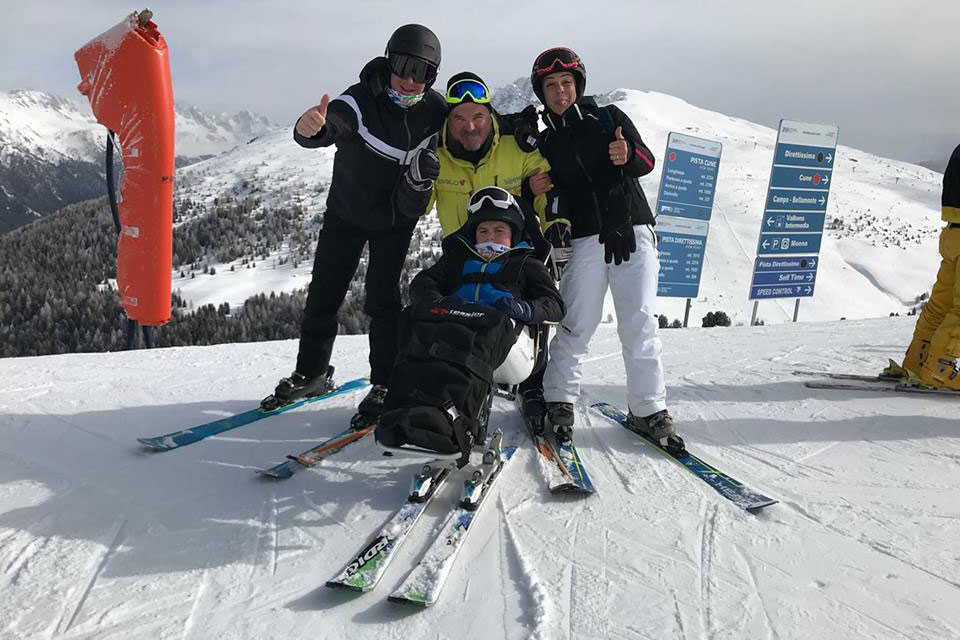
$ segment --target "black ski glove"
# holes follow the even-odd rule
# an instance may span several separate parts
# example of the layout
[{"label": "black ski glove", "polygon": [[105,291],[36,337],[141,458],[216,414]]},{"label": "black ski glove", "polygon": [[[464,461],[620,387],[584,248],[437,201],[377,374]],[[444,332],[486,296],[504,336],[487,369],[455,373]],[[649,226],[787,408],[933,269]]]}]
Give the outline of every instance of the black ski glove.
[{"label": "black ski glove", "polygon": [[415,151],[411,157],[409,166],[405,176],[411,187],[418,191],[426,191],[430,189],[433,182],[439,177],[440,169],[440,163],[435,151],[435,142],[432,141],[429,146]]},{"label": "black ski glove", "polygon": [[507,315],[515,320],[524,324],[529,324],[533,323],[534,311],[532,306],[528,301],[506,296],[498,299],[496,303],[496,308],[502,311]]},{"label": "black ski glove", "polygon": [[599,239],[600,243],[604,245],[605,255],[605,261],[608,265],[613,260],[617,266],[623,262],[629,261],[631,254],[636,251],[636,240],[631,221],[627,220],[617,227],[607,231],[601,232]]},{"label": "black ski glove", "polygon": [[513,123],[514,129],[514,137],[520,150],[526,153],[530,153],[536,150],[539,143],[539,139],[538,134],[539,132],[537,108],[533,105],[529,105],[515,116]]}]

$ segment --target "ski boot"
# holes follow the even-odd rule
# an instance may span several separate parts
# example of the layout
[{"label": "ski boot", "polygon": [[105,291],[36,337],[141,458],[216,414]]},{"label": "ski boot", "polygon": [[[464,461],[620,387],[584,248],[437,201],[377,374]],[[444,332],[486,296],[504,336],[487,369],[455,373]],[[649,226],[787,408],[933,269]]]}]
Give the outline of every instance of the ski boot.
[{"label": "ski boot", "polygon": [[683,440],[676,435],[673,420],[668,411],[665,409],[644,417],[638,417],[629,412],[626,421],[628,428],[657,442],[665,449],[672,453],[677,454],[685,453],[685,446]]},{"label": "ski boot", "polygon": [[524,420],[532,432],[537,435],[542,435],[545,426],[546,410],[546,406],[543,395],[542,390],[538,388],[532,388],[525,391],[521,394],[521,410]]},{"label": "ski boot", "polygon": [[351,420],[351,427],[355,428],[364,428],[378,421],[383,410],[384,403],[388,390],[386,386],[382,385],[373,385],[369,392],[359,404],[356,413]]},{"label": "ski boot", "polygon": [[326,374],[308,377],[296,371],[279,382],[273,394],[268,396],[261,401],[260,409],[264,411],[273,411],[301,399],[329,393],[335,388],[333,381],[334,366],[328,366]]},{"label": "ski boot", "polygon": [[571,440],[575,416],[573,403],[565,402],[549,402],[547,405],[547,418],[552,428],[558,443]]},{"label": "ski boot", "polygon": [[491,438],[487,448],[483,454],[482,463],[479,468],[474,471],[469,479],[465,480],[460,503],[461,507],[471,511],[476,510],[492,480],[501,469],[503,465],[502,448],[502,433],[499,429]]}]

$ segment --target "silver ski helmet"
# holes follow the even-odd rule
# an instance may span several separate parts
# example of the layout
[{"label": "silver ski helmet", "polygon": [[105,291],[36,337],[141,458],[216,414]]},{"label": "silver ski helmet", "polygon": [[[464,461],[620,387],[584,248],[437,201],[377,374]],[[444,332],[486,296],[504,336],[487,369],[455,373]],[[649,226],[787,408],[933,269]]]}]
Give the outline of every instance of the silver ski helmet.
[{"label": "silver ski helmet", "polygon": [[514,245],[522,239],[522,234],[525,227],[525,219],[522,210],[514,197],[509,191],[497,186],[488,186],[477,190],[471,196],[467,205],[467,221],[464,227],[466,233],[471,239],[475,238],[477,226],[482,222],[489,221],[501,221],[510,225],[512,233],[510,244]]}]

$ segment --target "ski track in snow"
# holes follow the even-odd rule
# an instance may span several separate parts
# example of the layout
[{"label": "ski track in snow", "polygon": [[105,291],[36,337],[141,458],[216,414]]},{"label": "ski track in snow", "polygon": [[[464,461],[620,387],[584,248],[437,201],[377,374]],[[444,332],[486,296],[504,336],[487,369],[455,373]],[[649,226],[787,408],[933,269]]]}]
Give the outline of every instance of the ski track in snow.
[{"label": "ski track in snow", "polygon": [[209,572],[204,570],[201,576],[200,583],[195,592],[190,612],[185,621],[181,640],[190,640],[199,636],[193,632],[197,627],[197,621],[201,619],[206,608],[205,601],[205,597],[209,589]]},{"label": "ski track in snow", "polygon": [[116,550],[122,540],[122,534],[127,521],[125,517],[121,517],[113,524],[111,541],[95,564],[91,567],[90,576],[74,603],[63,609],[56,627],[55,633],[51,637],[57,637],[66,634],[74,624],[93,586],[101,574],[109,559]]},{"label": "ski track in snow", "polygon": [[711,595],[713,575],[712,566],[714,554],[714,533],[716,514],[716,504],[705,504],[700,513],[701,527],[701,546],[699,580],[700,584],[700,606],[702,627],[707,634],[707,638],[713,638],[715,633],[712,609],[713,605]]}]

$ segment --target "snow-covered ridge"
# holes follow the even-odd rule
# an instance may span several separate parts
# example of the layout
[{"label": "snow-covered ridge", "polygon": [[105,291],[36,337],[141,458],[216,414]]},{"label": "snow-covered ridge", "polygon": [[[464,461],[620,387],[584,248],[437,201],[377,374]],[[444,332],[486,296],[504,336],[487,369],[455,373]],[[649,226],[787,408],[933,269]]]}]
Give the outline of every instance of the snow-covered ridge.
[{"label": "snow-covered ridge", "polygon": [[[19,89],[8,92],[0,92],[0,163],[7,156],[15,154],[31,156],[51,162],[56,162],[63,158],[101,163],[105,142],[103,126],[95,121],[88,103],[81,98],[69,99],[40,91]],[[242,111],[232,114],[209,114],[196,107],[178,102],[175,106],[176,126],[176,152],[178,156],[194,157],[221,153],[274,127],[266,118],[248,111]]]},{"label": "snow-covered ridge", "polygon": [[[933,282],[938,259],[936,250],[942,175],[919,166],[880,157],[841,144],[838,148],[834,182],[831,192],[815,297],[802,302],[801,319],[828,319],[879,316],[908,311]],[[776,135],[775,129],[698,107],[663,93],[619,89],[597,97],[600,104],[614,103],[630,116],[659,161],[671,130],[723,142],[723,151],[700,296],[694,303],[693,322],[710,310],[726,310],[737,322],[749,321],[751,308],[747,296]],[[269,206],[297,203],[311,216],[323,212],[331,175],[334,149],[308,150],[297,146],[288,127],[275,130],[224,154],[178,171],[177,197],[208,201],[223,194],[256,196]],[[535,99],[527,80],[494,90],[494,104],[501,113],[517,112]],[[182,283],[182,293],[196,303],[223,302],[216,294],[224,288],[205,278]],[[769,323],[791,320],[794,301],[761,303],[760,317]],[[252,295],[263,289],[257,278],[244,274],[245,281],[228,286],[233,295]],[[672,318],[682,317],[683,300],[661,298],[658,311]],[[656,200],[660,176],[660,166],[641,181],[650,201]],[[288,278],[285,290],[303,286],[303,278]],[[218,266],[218,277],[238,278]],[[783,114],[787,117],[801,118],[803,114]],[[279,278],[271,277],[271,288]]]}]

